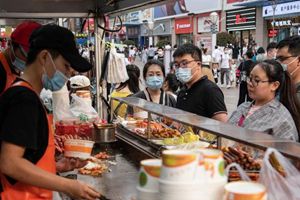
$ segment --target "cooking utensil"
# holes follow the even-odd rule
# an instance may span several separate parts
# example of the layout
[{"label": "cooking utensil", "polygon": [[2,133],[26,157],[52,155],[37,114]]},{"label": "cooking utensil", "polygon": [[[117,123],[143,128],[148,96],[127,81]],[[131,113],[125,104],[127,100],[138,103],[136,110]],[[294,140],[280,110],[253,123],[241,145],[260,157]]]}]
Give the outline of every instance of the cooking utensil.
[{"label": "cooking utensil", "polygon": [[115,142],[116,140],[115,132],[116,126],[115,124],[108,124],[94,123],[94,130],[93,128],[92,138],[95,143],[106,143]]}]

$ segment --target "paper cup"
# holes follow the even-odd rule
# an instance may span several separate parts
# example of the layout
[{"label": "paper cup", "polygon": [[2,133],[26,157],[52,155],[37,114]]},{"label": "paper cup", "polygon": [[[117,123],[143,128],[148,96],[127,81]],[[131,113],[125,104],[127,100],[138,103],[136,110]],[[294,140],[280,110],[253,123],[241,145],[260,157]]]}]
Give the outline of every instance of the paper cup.
[{"label": "paper cup", "polygon": [[67,157],[72,157],[86,159],[90,157],[94,143],[93,141],[84,140],[72,139],[67,139],[64,144],[64,155]]},{"label": "paper cup", "polygon": [[225,187],[225,193],[224,200],[267,200],[267,194],[265,186],[261,184],[253,182],[249,182],[240,181],[236,182],[228,183]]},{"label": "paper cup", "polygon": [[160,178],[163,180],[172,181],[192,181],[195,179],[195,175],[197,168],[198,162],[198,158],[197,153],[193,152],[194,151],[176,150],[167,150],[162,152],[162,160],[163,166],[162,164],[161,174]]},{"label": "paper cup", "polygon": [[225,161],[224,163],[223,155],[222,151],[221,151],[217,149],[200,149],[200,151],[202,154],[204,158],[204,167],[206,174],[207,178],[212,179],[217,179],[224,178],[225,174],[225,169],[224,171],[225,165]]},{"label": "paper cup", "polygon": [[149,159],[141,161],[141,166],[139,174],[139,186],[140,188],[152,191],[158,191],[158,180],[160,176],[160,173],[162,162],[160,159]]},{"label": "paper cup", "polygon": [[137,200],[157,200],[158,198],[158,194],[159,194],[158,192],[154,192],[149,190],[138,187],[137,188]]}]

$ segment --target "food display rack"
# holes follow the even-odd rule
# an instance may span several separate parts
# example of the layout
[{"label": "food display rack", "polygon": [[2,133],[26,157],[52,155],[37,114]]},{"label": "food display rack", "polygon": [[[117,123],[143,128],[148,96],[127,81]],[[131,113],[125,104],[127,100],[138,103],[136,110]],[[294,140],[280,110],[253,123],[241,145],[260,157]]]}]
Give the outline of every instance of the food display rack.
[{"label": "food display rack", "polygon": [[[123,98],[113,98],[113,99],[129,106],[135,107],[148,112],[148,123],[151,119],[151,113],[162,117],[166,117],[172,120],[198,129],[214,135],[217,137],[217,144],[218,148],[222,148],[222,139],[226,139],[255,148],[256,149],[265,150],[270,147],[276,149],[289,158],[296,161],[300,161],[300,144],[286,139],[277,138],[271,135],[265,133],[249,130],[226,123],[221,122],[208,118],[174,108],[154,103],[135,97],[127,97]],[[153,143],[149,140],[136,135],[121,125],[119,125],[117,129],[117,138],[131,145],[138,150],[142,151],[151,157],[155,157],[159,156],[160,146]]]}]

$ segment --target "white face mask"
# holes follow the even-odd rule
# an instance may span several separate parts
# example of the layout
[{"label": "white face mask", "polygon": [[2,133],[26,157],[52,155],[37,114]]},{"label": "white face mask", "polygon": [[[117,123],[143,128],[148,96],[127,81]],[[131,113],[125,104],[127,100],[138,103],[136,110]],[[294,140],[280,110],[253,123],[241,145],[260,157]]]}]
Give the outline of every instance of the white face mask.
[{"label": "white face mask", "polygon": [[[298,55],[296,58],[289,63],[287,64],[281,64],[284,70],[286,71],[288,68],[288,66],[298,59]],[[292,77],[294,73],[298,70],[300,66],[297,66],[290,74]]]}]

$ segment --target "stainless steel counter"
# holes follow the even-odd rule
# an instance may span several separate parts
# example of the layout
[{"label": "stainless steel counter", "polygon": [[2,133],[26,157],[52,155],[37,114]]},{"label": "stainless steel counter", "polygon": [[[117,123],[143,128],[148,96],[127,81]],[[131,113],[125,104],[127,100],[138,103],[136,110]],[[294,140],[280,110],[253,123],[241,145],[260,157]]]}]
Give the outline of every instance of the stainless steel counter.
[{"label": "stainless steel counter", "polygon": [[238,127],[227,123],[223,123],[212,119],[200,116],[174,108],[165,106],[147,101],[139,98],[131,97],[124,98],[112,98],[114,99],[134,107],[136,107],[149,112],[157,115],[166,117],[178,122],[188,125],[213,134],[220,138],[224,138],[244,144],[260,149],[264,150],[270,147],[274,148],[278,150],[288,157],[296,160],[300,160],[300,144],[298,143],[287,140],[274,137],[265,133],[253,131]]}]

